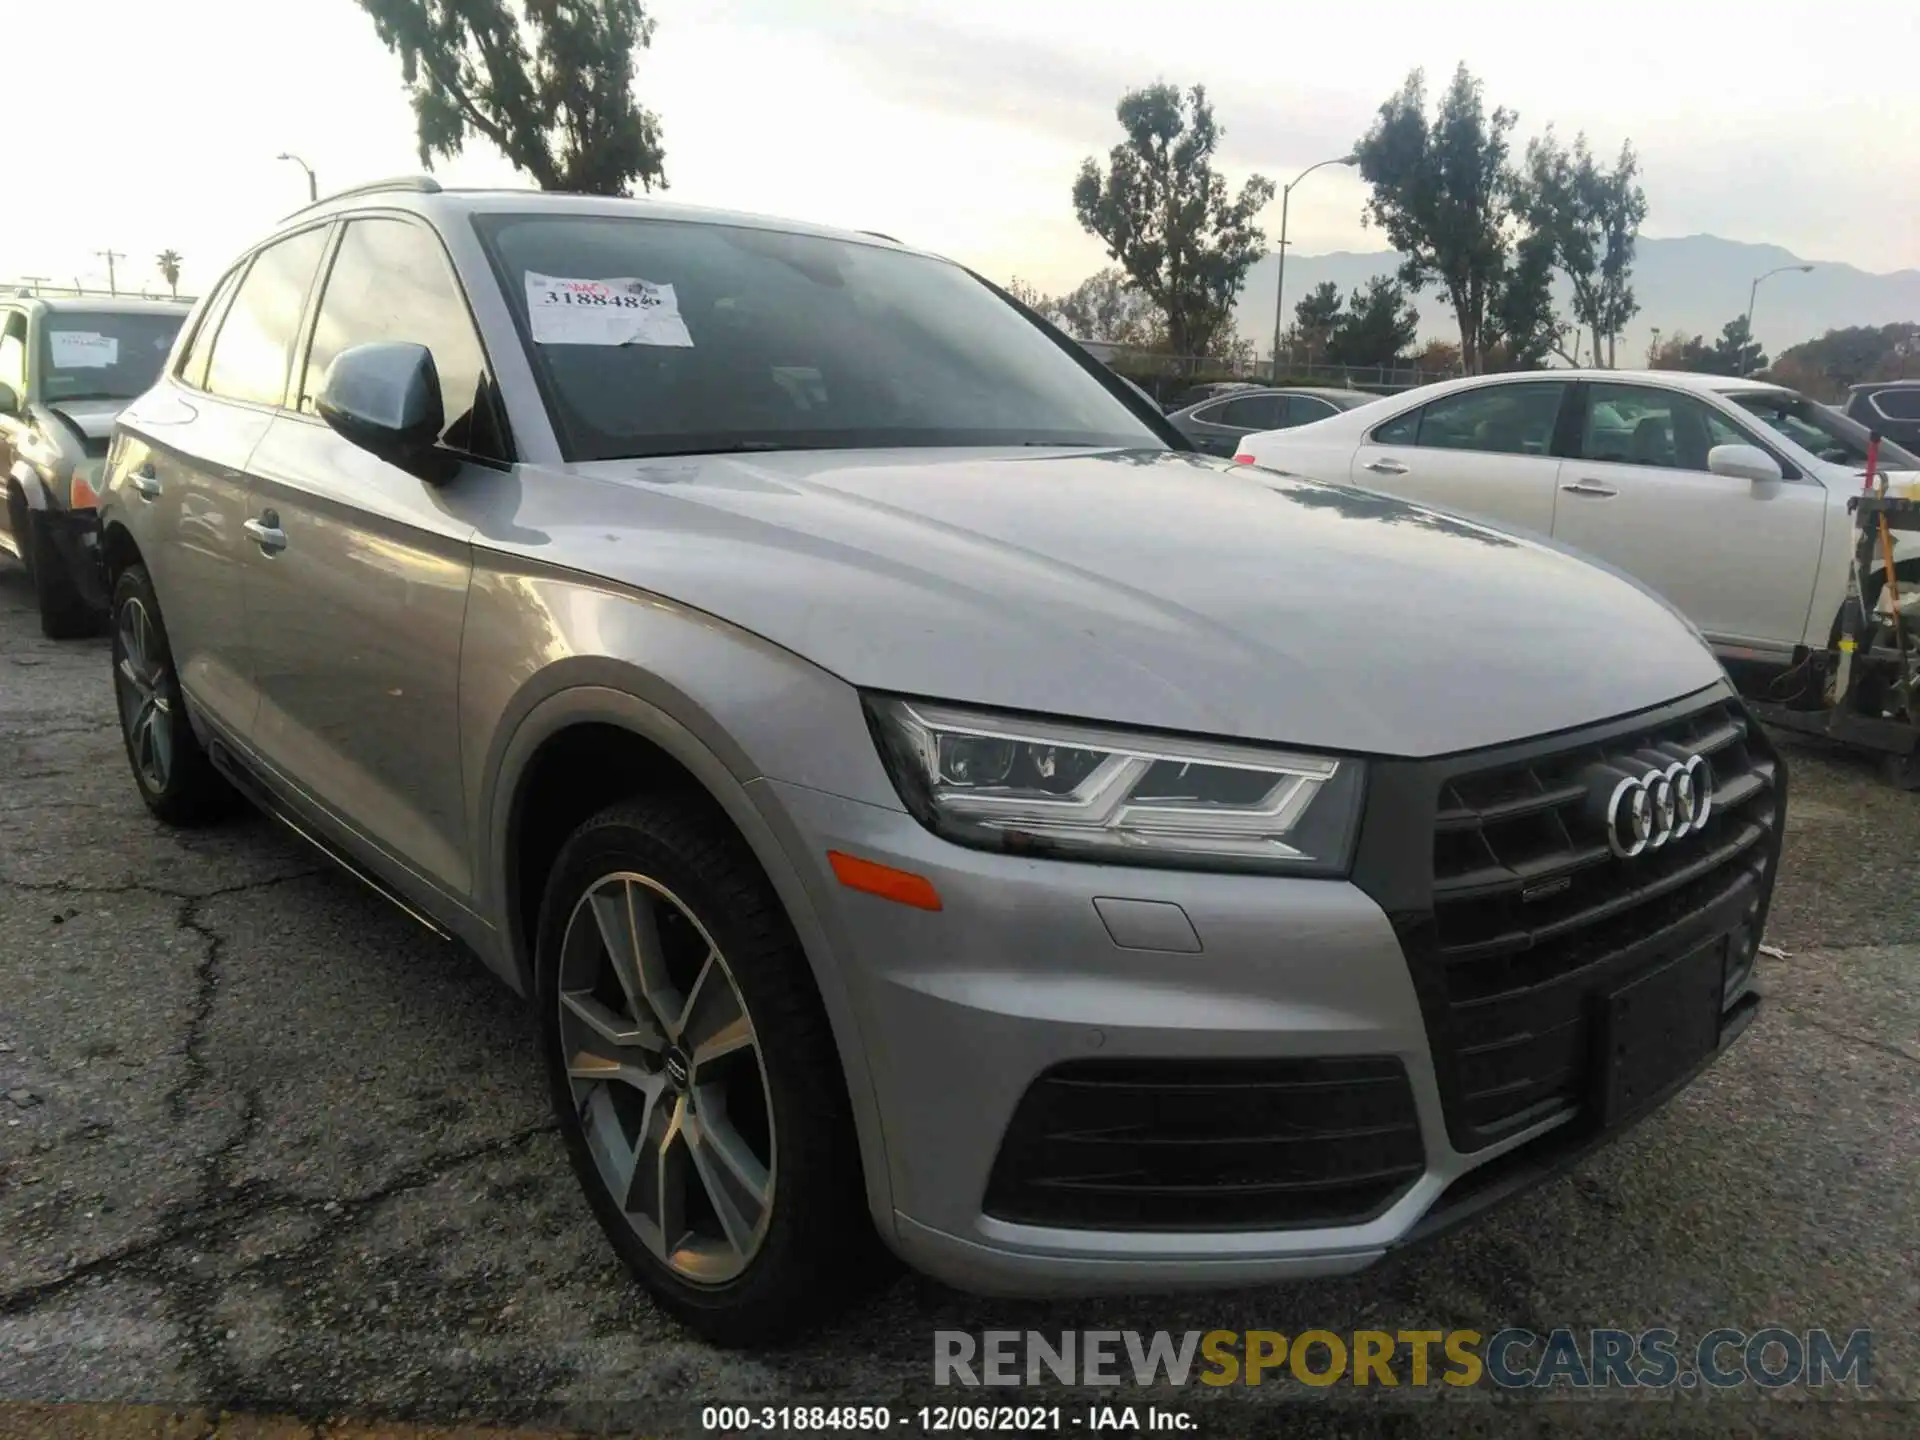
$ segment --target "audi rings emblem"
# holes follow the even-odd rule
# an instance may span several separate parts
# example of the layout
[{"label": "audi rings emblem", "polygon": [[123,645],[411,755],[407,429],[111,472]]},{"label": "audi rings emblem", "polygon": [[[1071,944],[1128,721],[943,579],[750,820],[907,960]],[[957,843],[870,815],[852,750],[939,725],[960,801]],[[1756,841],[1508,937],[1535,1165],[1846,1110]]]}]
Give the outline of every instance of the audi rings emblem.
[{"label": "audi rings emblem", "polygon": [[1695,755],[1618,779],[1606,800],[1604,818],[1610,850],[1620,858],[1631,858],[1694,834],[1705,825],[1711,811],[1713,784],[1710,766],[1703,756]]}]

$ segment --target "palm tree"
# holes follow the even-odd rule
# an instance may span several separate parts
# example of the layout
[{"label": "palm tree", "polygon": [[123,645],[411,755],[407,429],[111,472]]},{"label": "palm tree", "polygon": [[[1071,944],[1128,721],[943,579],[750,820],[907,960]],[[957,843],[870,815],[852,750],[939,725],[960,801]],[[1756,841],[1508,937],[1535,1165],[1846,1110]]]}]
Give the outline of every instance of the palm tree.
[{"label": "palm tree", "polygon": [[157,258],[158,269],[169,286],[172,295],[177,299],[180,270],[182,258],[178,252],[170,248],[161,252]]}]

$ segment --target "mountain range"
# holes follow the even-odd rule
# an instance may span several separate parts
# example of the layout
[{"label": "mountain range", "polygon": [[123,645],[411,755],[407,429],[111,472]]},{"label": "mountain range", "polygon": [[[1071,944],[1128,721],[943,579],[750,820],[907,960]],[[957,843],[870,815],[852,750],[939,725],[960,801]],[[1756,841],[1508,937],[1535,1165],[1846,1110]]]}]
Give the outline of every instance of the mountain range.
[{"label": "mountain range", "polygon": [[[1770,354],[1838,327],[1920,321],[1920,268],[1875,275],[1847,264],[1809,261],[1775,245],[1746,243],[1703,234],[1676,238],[1639,238],[1632,283],[1641,308],[1617,344],[1618,364],[1640,364],[1656,326],[1668,337],[1677,331],[1715,338],[1726,322],[1746,312],[1752,279],[1779,267],[1812,263],[1812,271],[1775,274],[1757,289],[1753,325],[1755,335]],[[1286,271],[1286,324],[1297,302],[1323,281],[1333,281],[1344,295],[1399,266],[1400,256],[1389,250],[1289,256]],[[1253,267],[1235,309],[1236,324],[1263,355],[1271,351],[1277,258],[1270,254]],[[1422,339],[1458,340],[1457,326],[1442,288],[1431,284],[1414,298]],[[1571,293],[1563,277],[1555,276],[1559,313],[1569,316]]]}]

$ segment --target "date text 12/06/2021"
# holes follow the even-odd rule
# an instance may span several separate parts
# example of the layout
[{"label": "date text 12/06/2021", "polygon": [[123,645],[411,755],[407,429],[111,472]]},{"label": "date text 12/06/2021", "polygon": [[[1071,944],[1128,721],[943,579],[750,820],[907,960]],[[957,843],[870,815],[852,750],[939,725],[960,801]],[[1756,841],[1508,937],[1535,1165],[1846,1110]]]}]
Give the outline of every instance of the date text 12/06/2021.
[{"label": "date text 12/06/2021", "polygon": [[834,1431],[879,1432],[902,1427],[923,1434],[957,1434],[1086,1431],[1192,1432],[1198,1427],[1187,1411],[1152,1405],[1043,1406],[959,1404],[928,1406],[898,1412],[883,1406],[707,1406],[701,1412],[702,1429],[715,1432]]}]

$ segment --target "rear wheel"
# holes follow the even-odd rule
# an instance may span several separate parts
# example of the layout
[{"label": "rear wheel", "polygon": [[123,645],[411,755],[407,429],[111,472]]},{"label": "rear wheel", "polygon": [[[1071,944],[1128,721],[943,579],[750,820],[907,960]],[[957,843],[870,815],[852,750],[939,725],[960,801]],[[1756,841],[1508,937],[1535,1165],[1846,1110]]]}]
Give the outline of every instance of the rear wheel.
[{"label": "rear wheel", "polygon": [[86,603],[55,544],[43,516],[29,512],[27,518],[27,542],[24,548],[30,556],[29,566],[43,635],[52,639],[82,638],[98,632],[98,617]]},{"label": "rear wheel", "polygon": [[172,826],[193,826],[223,818],[237,809],[238,795],[212,765],[192,729],[150,578],[142,565],[132,565],[117,576],[112,605],[112,653],[115,694],[125,746],[141,798],[153,815]]},{"label": "rear wheel", "polygon": [[783,911],[752,856],[726,823],[695,802],[663,797],[622,803],[586,822],[563,846],[544,895],[538,941],[540,1016],[553,1100],[574,1168],[613,1247],[664,1309],[708,1339],[724,1345],[768,1344],[788,1338],[873,1274],[877,1254],[838,1057],[809,971]]}]

